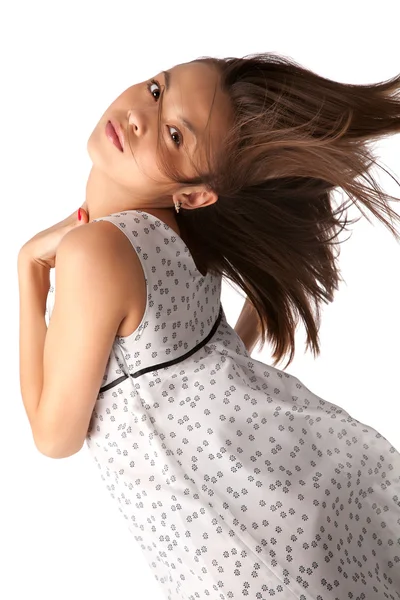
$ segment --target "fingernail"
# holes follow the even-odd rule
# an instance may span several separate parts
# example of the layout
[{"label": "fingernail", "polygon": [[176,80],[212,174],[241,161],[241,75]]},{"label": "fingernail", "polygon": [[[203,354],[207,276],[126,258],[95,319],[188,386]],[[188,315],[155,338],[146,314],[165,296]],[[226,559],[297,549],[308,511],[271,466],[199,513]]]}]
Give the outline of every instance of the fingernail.
[{"label": "fingernail", "polygon": [[78,220],[81,220],[81,209],[79,209],[78,212]]}]

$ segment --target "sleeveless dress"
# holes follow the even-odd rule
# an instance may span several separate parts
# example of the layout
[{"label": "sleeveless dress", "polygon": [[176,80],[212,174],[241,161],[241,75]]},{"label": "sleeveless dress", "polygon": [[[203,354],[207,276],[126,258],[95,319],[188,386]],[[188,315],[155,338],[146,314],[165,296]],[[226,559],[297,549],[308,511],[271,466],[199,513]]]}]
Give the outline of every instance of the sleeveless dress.
[{"label": "sleeveless dress", "polygon": [[[101,477],[168,600],[348,600],[400,600],[400,454],[377,430],[352,418],[344,409],[317,396],[294,376],[252,358],[227,320],[221,302],[221,277],[200,274],[184,241],[162,220],[141,210],[131,210],[96,219],[110,221],[129,238],[141,262],[147,285],[147,305],[140,325],[129,337],[116,336],[90,423],[86,442]],[[54,299],[54,285],[48,295],[47,316],[50,320]]]}]

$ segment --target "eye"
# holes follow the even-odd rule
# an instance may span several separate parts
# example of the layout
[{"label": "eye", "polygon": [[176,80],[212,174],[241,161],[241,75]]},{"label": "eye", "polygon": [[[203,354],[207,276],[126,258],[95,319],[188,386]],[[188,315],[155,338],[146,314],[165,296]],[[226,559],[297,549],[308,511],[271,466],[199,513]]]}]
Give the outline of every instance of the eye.
[{"label": "eye", "polygon": [[[151,95],[153,95],[154,99],[157,100],[159,99],[160,95],[160,90],[159,92],[160,87],[158,83],[154,80],[151,80],[147,85],[148,90],[149,90]],[[152,89],[154,85],[158,89]],[[158,93],[158,96],[154,96],[155,93]]]},{"label": "eye", "polygon": [[176,145],[179,146],[181,143],[181,136],[179,131],[175,128],[171,126],[166,126],[170,129],[168,130],[175,130],[176,133],[172,133],[171,136],[171,138]]},{"label": "eye", "polygon": [[[152,79],[147,85],[148,90],[153,97],[156,102],[160,98],[160,85],[156,80]],[[175,133],[170,133],[171,138],[176,146],[180,146],[182,140],[182,136],[180,132],[174,127],[166,125],[170,131],[174,129]]]}]

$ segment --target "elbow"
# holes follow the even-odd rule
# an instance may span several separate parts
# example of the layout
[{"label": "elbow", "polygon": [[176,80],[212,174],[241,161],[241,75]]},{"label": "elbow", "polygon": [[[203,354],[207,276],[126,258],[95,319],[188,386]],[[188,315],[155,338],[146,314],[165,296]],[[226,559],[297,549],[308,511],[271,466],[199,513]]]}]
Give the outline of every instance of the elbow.
[{"label": "elbow", "polygon": [[60,447],[59,444],[40,441],[34,438],[35,445],[39,453],[49,458],[58,459],[67,458],[76,454],[81,450],[82,446],[78,448],[70,448]]}]

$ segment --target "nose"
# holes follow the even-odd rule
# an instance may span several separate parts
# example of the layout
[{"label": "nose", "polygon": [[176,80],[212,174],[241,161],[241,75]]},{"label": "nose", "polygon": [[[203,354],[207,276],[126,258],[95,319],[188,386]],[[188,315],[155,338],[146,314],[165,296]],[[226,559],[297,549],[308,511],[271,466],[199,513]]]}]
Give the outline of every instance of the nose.
[{"label": "nose", "polygon": [[128,123],[136,136],[141,136],[145,133],[146,129],[146,124],[144,116],[140,111],[136,110],[128,110]]}]

